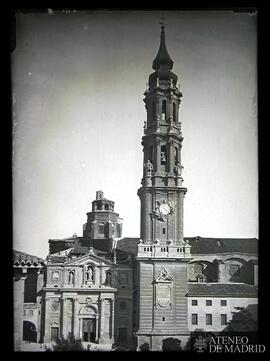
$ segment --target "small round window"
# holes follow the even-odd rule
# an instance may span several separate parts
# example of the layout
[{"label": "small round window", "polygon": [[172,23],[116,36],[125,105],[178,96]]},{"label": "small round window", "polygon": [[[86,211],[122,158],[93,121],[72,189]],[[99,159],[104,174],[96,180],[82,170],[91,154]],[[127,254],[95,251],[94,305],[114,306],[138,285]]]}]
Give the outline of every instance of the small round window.
[{"label": "small round window", "polygon": [[122,311],[126,309],[127,308],[127,304],[125,302],[121,302],[120,304],[120,308]]}]

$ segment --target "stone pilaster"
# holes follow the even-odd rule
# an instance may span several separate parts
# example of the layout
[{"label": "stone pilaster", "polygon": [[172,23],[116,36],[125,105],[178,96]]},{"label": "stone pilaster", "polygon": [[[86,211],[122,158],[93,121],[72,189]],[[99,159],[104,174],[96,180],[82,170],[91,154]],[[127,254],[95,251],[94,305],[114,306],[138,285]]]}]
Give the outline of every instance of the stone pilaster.
[{"label": "stone pilaster", "polygon": [[112,343],[114,343],[114,325],[115,309],[115,300],[113,299],[111,299],[111,335],[110,335]]},{"label": "stone pilaster", "polygon": [[79,305],[78,299],[79,298],[75,297],[73,299],[73,318],[72,331],[73,335],[75,338],[79,338],[79,323],[78,319]]},{"label": "stone pilaster", "polygon": [[96,329],[95,342],[98,342],[99,338],[99,314],[97,314],[96,317]]},{"label": "stone pilaster", "polygon": [[221,283],[226,283],[225,276],[225,264],[221,259],[217,259],[216,261],[218,269],[218,282]]},{"label": "stone pilaster", "polygon": [[168,143],[169,149],[169,170],[167,170],[171,173],[173,173],[174,169],[175,162],[174,155],[174,143],[171,139]]},{"label": "stone pilaster", "polygon": [[105,310],[105,300],[104,298],[100,298],[100,332],[100,336],[99,338],[101,342],[104,340],[104,330],[105,324],[104,326]]},{"label": "stone pilaster", "polygon": [[63,338],[65,338],[67,337],[66,330],[66,317],[67,319],[66,310],[66,302],[67,298],[66,297],[62,297],[61,300],[61,334]]},{"label": "stone pilaster", "polygon": [[44,300],[45,303],[44,308],[45,312],[44,323],[44,343],[46,343],[50,342],[50,327],[48,313],[49,315],[49,305],[50,299],[49,297],[45,297]]},{"label": "stone pilaster", "polygon": [[160,139],[157,138],[155,141],[155,159],[156,171],[154,167],[154,169],[158,174],[160,171],[160,167],[161,161],[160,163],[161,155],[161,146],[160,142],[161,143]]}]

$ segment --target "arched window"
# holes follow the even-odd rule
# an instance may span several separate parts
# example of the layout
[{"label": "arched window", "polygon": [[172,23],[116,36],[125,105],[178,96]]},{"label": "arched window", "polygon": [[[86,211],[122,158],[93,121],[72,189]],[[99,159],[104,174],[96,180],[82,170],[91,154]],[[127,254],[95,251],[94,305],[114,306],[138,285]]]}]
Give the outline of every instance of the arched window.
[{"label": "arched window", "polygon": [[162,100],[162,119],[165,118],[164,120],[166,120],[167,115],[166,112],[166,100]]},{"label": "arched window", "polygon": [[161,148],[161,163],[162,165],[166,165],[167,155],[166,145],[163,145]]},{"label": "arched window", "polygon": [[153,164],[153,146],[150,146],[149,151],[149,159],[152,164]]},{"label": "arched window", "polygon": [[174,101],[173,106],[173,121],[176,122],[176,104]]},{"label": "arched window", "polygon": [[101,203],[99,203],[101,202],[97,203],[97,208],[96,206],[97,210],[101,210]]},{"label": "arched window", "polygon": [[106,209],[104,210],[109,210],[109,204],[106,203],[104,208]]},{"label": "arched window", "polygon": [[98,231],[99,235],[104,235],[105,229],[105,225],[102,223],[100,223],[98,227]]}]

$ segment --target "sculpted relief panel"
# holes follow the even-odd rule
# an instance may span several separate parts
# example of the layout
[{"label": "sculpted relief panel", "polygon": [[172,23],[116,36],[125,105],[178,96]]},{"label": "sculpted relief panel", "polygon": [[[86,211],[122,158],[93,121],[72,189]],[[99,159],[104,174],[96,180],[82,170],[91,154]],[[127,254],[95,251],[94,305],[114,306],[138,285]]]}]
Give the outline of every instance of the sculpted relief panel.
[{"label": "sculpted relief panel", "polygon": [[167,308],[172,308],[173,306],[173,299],[172,295],[173,287],[173,283],[174,281],[169,272],[165,267],[163,267],[155,281],[155,306],[158,308],[166,309]]}]

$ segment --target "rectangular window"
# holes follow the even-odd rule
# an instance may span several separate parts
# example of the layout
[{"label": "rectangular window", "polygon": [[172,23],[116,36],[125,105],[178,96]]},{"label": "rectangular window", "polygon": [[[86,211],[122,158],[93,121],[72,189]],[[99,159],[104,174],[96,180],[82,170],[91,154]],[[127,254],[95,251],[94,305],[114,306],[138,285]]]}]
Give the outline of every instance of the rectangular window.
[{"label": "rectangular window", "polygon": [[227,300],[221,300],[220,303],[221,306],[227,306]]},{"label": "rectangular window", "polygon": [[206,314],[206,325],[212,325],[212,314]]},{"label": "rectangular window", "polygon": [[221,325],[227,325],[227,314],[221,314]]},{"label": "rectangular window", "polygon": [[192,325],[197,325],[198,323],[198,316],[199,315],[195,314],[190,315],[192,316]]},{"label": "rectangular window", "polygon": [[163,228],[163,234],[166,234],[166,230],[167,229]]},{"label": "rectangular window", "polygon": [[212,306],[212,300],[206,300],[206,306]]},{"label": "rectangular window", "polygon": [[197,306],[198,305],[198,301],[196,300],[192,300],[192,306]]}]

